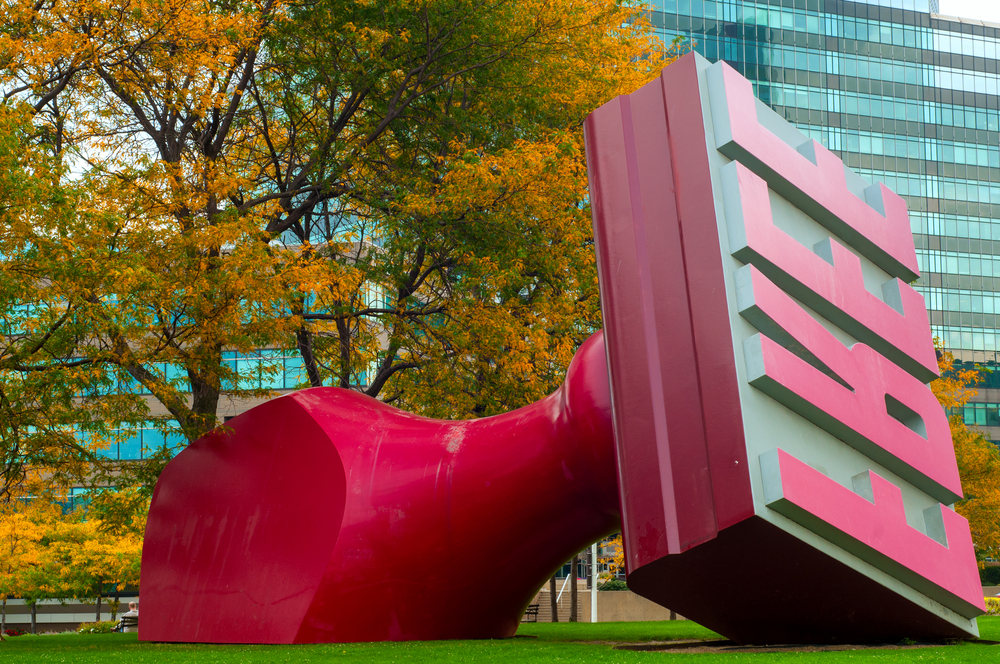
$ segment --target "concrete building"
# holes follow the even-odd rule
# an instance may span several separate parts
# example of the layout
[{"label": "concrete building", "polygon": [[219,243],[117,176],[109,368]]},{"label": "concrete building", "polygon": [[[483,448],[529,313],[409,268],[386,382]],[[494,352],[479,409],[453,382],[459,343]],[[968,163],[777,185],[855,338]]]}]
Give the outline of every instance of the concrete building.
[{"label": "concrete building", "polygon": [[872,0],[858,3],[841,0],[652,0],[651,20],[666,42],[678,37],[694,44],[694,49],[714,62],[722,58],[753,82],[756,95],[806,134],[828,147],[868,181],[880,180],[907,200],[922,277],[915,285],[927,301],[933,332],[963,365],[981,364],[986,370],[979,396],[965,410],[966,421],[986,429],[1000,441],[1000,331],[1000,81],[998,63],[1000,24],[939,15],[935,0]]}]

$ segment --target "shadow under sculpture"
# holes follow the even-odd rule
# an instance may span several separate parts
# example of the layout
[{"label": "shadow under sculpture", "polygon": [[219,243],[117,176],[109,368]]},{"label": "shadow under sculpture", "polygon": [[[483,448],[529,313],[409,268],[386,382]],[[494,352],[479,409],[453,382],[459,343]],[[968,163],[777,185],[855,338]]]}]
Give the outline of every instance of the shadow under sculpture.
[{"label": "shadow under sculpture", "polygon": [[526,606],[555,569],[588,544],[620,528],[608,378],[602,335],[597,333],[577,352],[562,388],[545,399],[511,413],[474,421],[439,421],[416,416],[357,393],[336,388],[313,388],[272,400],[227,422],[228,432],[211,434],[188,447],[168,465],[157,485],[147,527],[142,564],[143,640],[233,643],[291,643],[507,637],[514,635]]}]

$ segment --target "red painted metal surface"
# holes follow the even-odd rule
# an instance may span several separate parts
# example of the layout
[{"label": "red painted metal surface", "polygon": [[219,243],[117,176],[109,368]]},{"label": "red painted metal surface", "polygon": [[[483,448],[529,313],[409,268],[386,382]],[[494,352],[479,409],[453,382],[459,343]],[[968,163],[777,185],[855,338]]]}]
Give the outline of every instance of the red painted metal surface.
[{"label": "red painted metal surface", "polygon": [[898,487],[871,471],[855,478],[857,493],[839,484],[781,449],[777,449],[763,460],[766,498],[768,505],[885,570],[892,575],[919,589],[959,614],[974,618],[985,611],[983,593],[968,523],[962,516],[939,504],[929,508],[923,515],[931,534],[918,531],[907,523],[901,492]]},{"label": "red painted metal surface", "polygon": [[717,70],[720,99],[711,106],[717,145],[720,152],[740,162],[768,182],[770,187],[789,200],[796,200],[804,211],[835,234],[849,242],[888,273],[907,282],[915,280],[919,273],[905,201],[879,182],[868,187],[863,199],[848,189],[843,161],[813,139],[793,148],[759,123],[751,83],[723,62]]},{"label": "red painted metal surface", "polygon": [[480,420],[448,422],[417,417],[356,393],[329,387],[306,390],[268,402],[226,423],[231,432],[211,434],[193,444],[167,465],[154,494],[143,551],[141,640],[151,641],[239,643],[285,643],[504,637],[513,635],[528,601],[559,566],[589,543],[620,528],[608,381],[601,333],[582,345],[561,388],[544,400],[508,414]]},{"label": "red painted metal surface", "polygon": [[[917,265],[904,201],[884,187],[847,179],[842,162],[812,140],[794,148],[776,135],[798,140],[777,116],[758,118],[750,84],[723,63],[711,66],[691,53],[664,70],[658,80],[593,112],[584,125],[610,372],[628,584],[632,590],[742,643],[837,642],[966,636],[974,632],[976,570],[966,523],[945,505],[962,495],[946,417],[924,382],[937,375],[926,312],[919,295],[899,280],[915,279]],[[829,466],[839,477],[833,480],[786,453],[777,486],[788,477],[790,498],[765,500],[761,467],[782,439],[793,442],[818,467]],[[866,474],[878,494],[876,506],[843,484],[868,463],[879,464],[903,480],[905,492],[876,474]],[[927,523],[923,533],[907,525],[904,509],[922,509]],[[780,225],[772,215],[770,193],[785,197]],[[868,282],[887,282],[880,297],[870,294]],[[829,320],[822,324],[790,294]],[[851,333],[883,351],[849,341]],[[808,532],[792,522],[809,522]]]},{"label": "red painted metal surface", "polygon": [[[753,514],[728,311],[714,211],[706,202],[713,199],[695,61],[686,57],[664,70],[660,80],[602,106],[587,119],[585,130],[602,301],[615,410],[615,430],[622,495],[623,537],[630,570],[671,554],[679,553],[710,539],[722,528]],[[674,130],[667,115],[676,115],[678,130]]]},{"label": "red painted metal surface", "polygon": [[[709,139],[703,109],[695,53],[662,71],[659,84],[665,102],[672,160],[675,164],[676,200],[685,263],[686,287],[689,294],[690,316],[698,368],[697,383],[701,398],[701,413],[705,428],[713,499],[715,505],[717,528],[722,529],[739,522],[753,514],[741,407],[739,401],[732,335],[726,306],[724,262],[719,250],[719,236],[707,144]],[[685,510],[693,509],[689,499],[682,503]]]},{"label": "red painted metal surface", "polygon": [[727,214],[730,248],[734,256],[745,263],[752,264],[792,295],[925,382],[937,379],[937,361],[924,298],[907,284],[896,278],[882,285],[885,300],[866,290],[860,259],[836,240],[828,238],[819,249],[823,255],[797,241],[773,223],[767,183],[737,161],[720,169],[725,189],[739,195],[728,200]]},{"label": "red painted metal surface", "polygon": [[[862,343],[848,348],[753,266],[745,266],[737,272],[740,313],[763,332],[745,341],[745,351],[756,369],[748,377],[749,383],[910,482],[946,505],[962,498],[962,491],[948,419],[933,393],[918,380]],[[911,417],[902,421],[887,411],[887,397],[907,408]],[[794,347],[798,354],[785,348]]]},{"label": "red painted metal surface", "polygon": [[[656,81],[595,111],[584,125],[605,330],[582,346],[560,391],[535,404],[503,416],[468,422],[444,422],[417,417],[351,392],[328,388],[301,391],[255,408],[184,451],[165,469],[154,495],[143,554],[143,640],[264,643],[502,637],[513,635],[524,607],[556,567],[587,544],[622,525],[630,588],[742,643],[846,642],[968,636],[977,612],[968,524],[942,504],[962,495],[945,418],[922,379],[933,375],[923,304],[905,284],[892,281],[882,300],[867,293],[859,259],[831,238],[813,254],[777,229],[764,183],[889,275],[908,281],[917,271],[904,202],[882,186],[851,192],[841,162],[812,141],[793,149],[758,121],[749,84],[722,63],[711,69],[692,53],[666,69]],[[871,462],[891,472],[855,475],[854,491],[804,462],[852,475]],[[907,524],[905,511],[920,508],[927,523],[923,533]],[[799,460],[778,447],[783,435],[812,459]],[[872,341],[847,347],[832,325]],[[813,306],[830,324],[819,322],[789,296]]]}]

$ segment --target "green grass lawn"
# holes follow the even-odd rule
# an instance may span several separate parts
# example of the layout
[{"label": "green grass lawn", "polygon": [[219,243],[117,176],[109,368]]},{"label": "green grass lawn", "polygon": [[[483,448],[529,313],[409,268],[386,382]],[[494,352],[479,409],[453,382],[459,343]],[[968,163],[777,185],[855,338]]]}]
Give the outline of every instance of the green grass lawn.
[{"label": "green grass lawn", "polygon": [[[0,664],[44,664],[58,662],[77,664],[209,663],[232,664],[265,664],[289,662],[369,662],[377,664],[439,662],[509,662],[515,664],[566,662],[635,662],[695,664],[768,664],[774,662],[841,664],[869,661],[887,664],[910,662],[1000,663],[1000,647],[977,643],[904,650],[880,650],[815,653],[751,653],[697,654],[678,652],[639,652],[614,650],[613,644],[588,642],[600,641],[632,643],[655,640],[719,638],[714,633],[691,622],[526,624],[519,632],[521,638],[493,641],[459,641],[292,646],[218,646],[139,643],[134,634],[84,635],[71,634],[15,637],[0,643]],[[982,639],[1000,641],[1000,617],[986,617],[979,620]]]}]

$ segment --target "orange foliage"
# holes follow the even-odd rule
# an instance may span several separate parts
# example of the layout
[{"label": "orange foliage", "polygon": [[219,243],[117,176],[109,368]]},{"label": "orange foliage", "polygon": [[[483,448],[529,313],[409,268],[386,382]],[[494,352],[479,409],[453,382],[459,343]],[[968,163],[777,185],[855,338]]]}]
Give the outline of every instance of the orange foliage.
[{"label": "orange foliage", "polygon": [[617,533],[612,539],[599,543],[606,553],[599,558],[600,562],[608,564],[608,576],[613,576],[618,572],[624,570],[624,551],[621,533]]},{"label": "orange foliage", "polygon": [[[988,557],[995,557],[1000,548],[1000,451],[984,432],[966,425],[961,414],[952,414],[949,419],[965,499],[956,503],[955,510],[969,521],[977,556],[980,561]],[[977,370],[955,369],[953,355],[944,351],[939,358],[940,379],[931,382],[931,389],[944,408],[959,409],[978,393],[974,387],[980,380]]]}]

